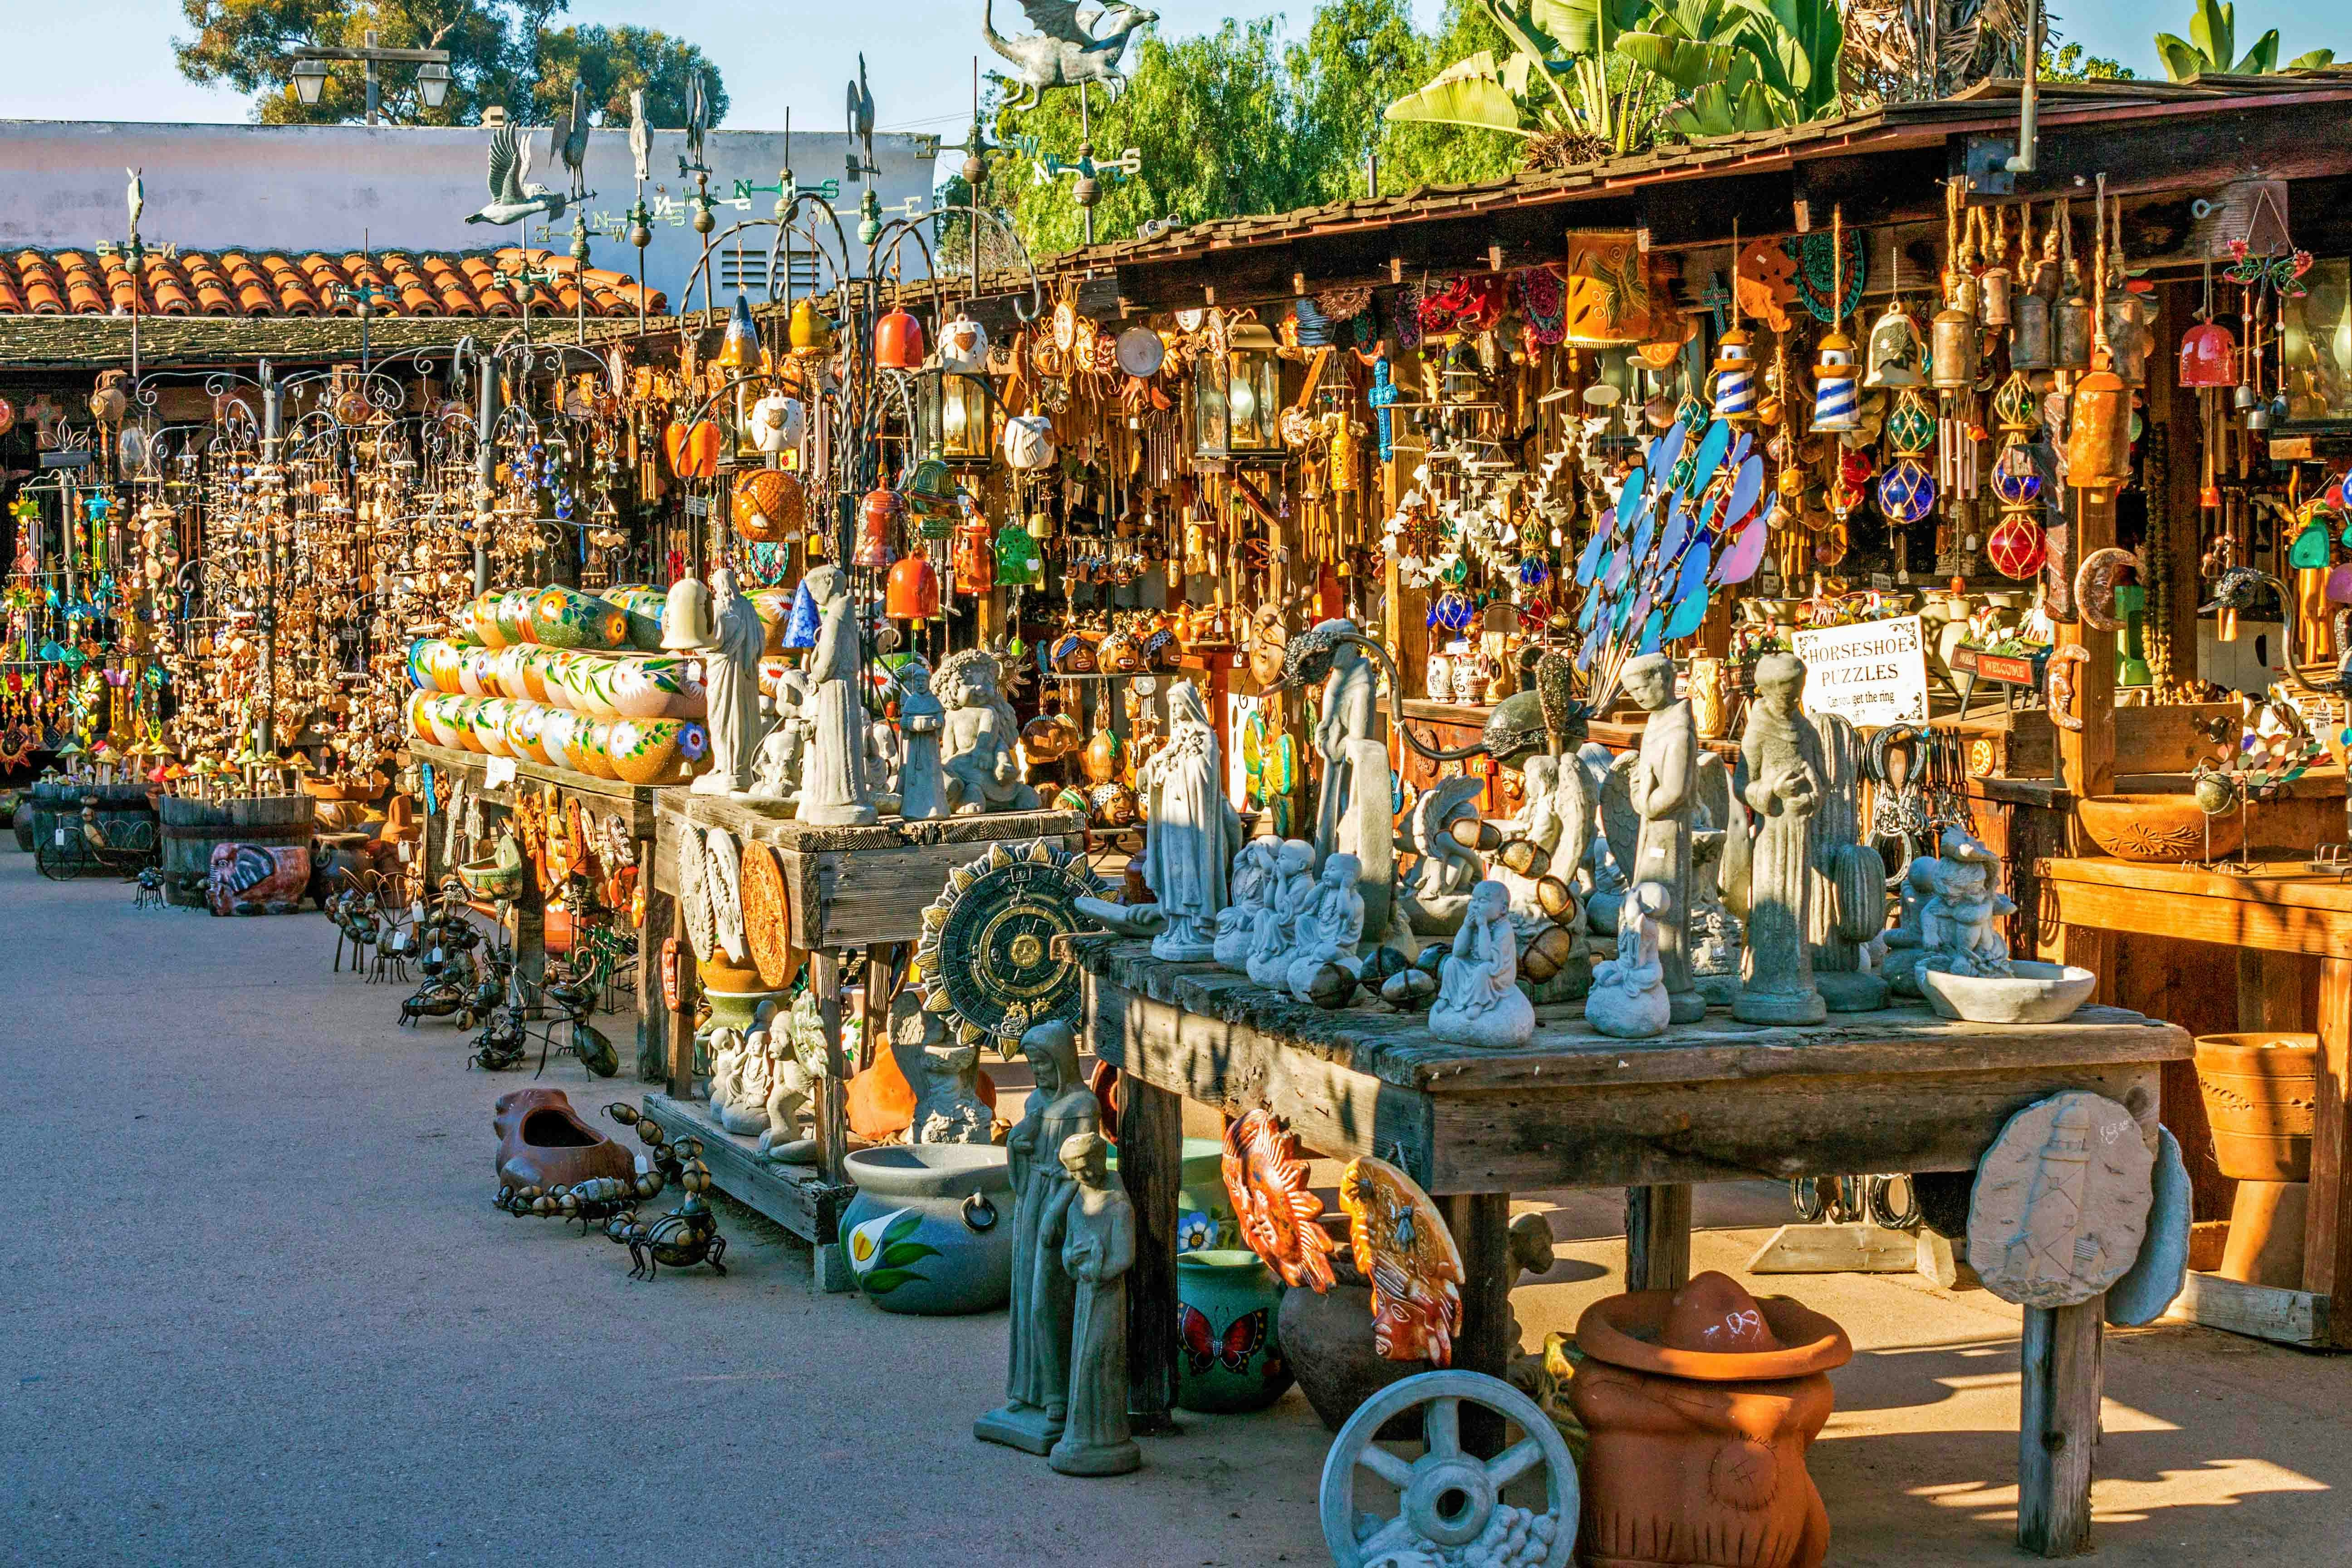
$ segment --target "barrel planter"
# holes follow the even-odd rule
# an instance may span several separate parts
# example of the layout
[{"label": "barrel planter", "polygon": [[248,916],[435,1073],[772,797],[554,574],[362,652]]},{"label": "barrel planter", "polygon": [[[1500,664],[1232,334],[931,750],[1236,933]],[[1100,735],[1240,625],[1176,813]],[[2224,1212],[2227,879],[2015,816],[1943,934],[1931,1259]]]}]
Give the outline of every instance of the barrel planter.
[{"label": "barrel planter", "polygon": [[[73,875],[120,875],[120,869],[104,865],[88,847],[81,832],[80,815],[86,802],[96,801],[96,819],[110,843],[129,847],[156,843],[156,812],[143,783],[95,784],[46,778],[34,784],[25,802],[30,817],[30,847],[49,871]],[[67,832],[63,844],[57,837],[61,825]]]},{"label": "barrel planter", "polygon": [[307,794],[208,800],[195,797],[164,795],[160,804],[162,863],[166,900],[180,907],[200,907],[205,902],[205,884],[210,871],[214,848],[224,843],[246,843],[268,849],[309,847],[315,828],[316,801]]}]

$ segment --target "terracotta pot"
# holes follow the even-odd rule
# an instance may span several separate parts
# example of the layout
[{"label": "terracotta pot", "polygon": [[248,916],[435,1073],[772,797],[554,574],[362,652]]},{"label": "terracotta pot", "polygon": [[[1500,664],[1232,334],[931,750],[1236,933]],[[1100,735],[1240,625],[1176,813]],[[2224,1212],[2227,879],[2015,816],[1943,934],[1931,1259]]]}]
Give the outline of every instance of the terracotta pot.
[{"label": "terracotta pot", "polygon": [[567,1186],[593,1177],[612,1177],[626,1182],[634,1179],[635,1169],[633,1152],[582,1121],[560,1089],[530,1088],[510,1091],[497,1100],[494,1128],[499,1138],[496,1172],[501,1184],[511,1188]]},{"label": "terracotta pot", "polygon": [[1576,1334],[1586,1358],[1569,1388],[1572,1409],[1591,1436],[1581,1469],[1582,1513],[1577,1545],[1580,1559],[1622,1568],[1651,1564],[1737,1565],[1740,1568],[1817,1568],[1828,1553],[1827,1513],[1804,1466],[1805,1451],[1832,1412],[1833,1397],[1826,1372],[1851,1359],[1852,1345],[1838,1325],[1787,1299],[1755,1300],[1726,1275],[1708,1271],[1678,1292],[1645,1291],[1608,1298],[1584,1312]]},{"label": "terracotta pot", "polygon": [[[2126,795],[2085,797],[2077,802],[2077,819],[2098,850],[2118,859],[2142,863],[2179,863],[2209,858],[2205,816],[2190,795]],[[2244,813],[2241,811],[2210,819],[2210,858],[2233,853],[2243,844]]]},{"label": "terracotta pot", "polygon": [[2318,1037],[2310,1034],[2257,1032],[2199,1037],[2195,1042],[2197,1069],[2221,1174],[2238,1181],[2224,1253],[2218,1272],[2228,1279],[2280,1289],[2302,1289],[2313,1131],[2316,1104]]}]

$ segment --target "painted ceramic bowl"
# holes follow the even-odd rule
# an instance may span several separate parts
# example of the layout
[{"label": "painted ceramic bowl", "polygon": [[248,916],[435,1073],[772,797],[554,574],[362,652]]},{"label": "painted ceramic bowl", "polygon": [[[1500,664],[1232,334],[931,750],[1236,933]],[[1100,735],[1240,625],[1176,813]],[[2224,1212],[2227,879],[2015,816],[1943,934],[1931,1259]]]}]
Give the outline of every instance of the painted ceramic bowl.
[{"label": "painted ceramic bowl", "polygon": [[411,692],[405,706],[407,732],[415,739],[429,743],[438,743],[427,714],[428,704],[443,693],[421,689]]},{"label": "painted ceramic bowl", "polygon": [[460,690],[458,670],[461,648],[445,638],[419,638],[412,643],[408,657],[408,671],[413,683],[420,691],[452,692]]},{"label": "painted ceramic bowl", "polygon": [[628,645],[641,651],[661,652],[661,637],[667,595],[660,590],[639,584],[612,587],[604,590],[602,596],[623,610],[627,616]]},{"label": "painted ceramic bowl", "polygon": [[609,649],[629,646],[629,625],[626,610],[603,597],[566,586],[550,586],[540,591],[531,603],[531,623],[537,642],[562,648]]},{"label": "painted ceramic bowl", "polygon": [[499,633],[508,645],[535,643],[538,639],[531,617],[531,605],[537,591],[529,589],[503,591],[497,595],[491,612]]},{"label": "painted ceramic bowl", "polygon": [[604,661],[600,676],[604,699],[617,715],[635,718],[702,719],[707,716],[707,698],[698,660],[672,655],[645,656],[617,656]]},{"label": "painted ceramic bowl", "polygon": [[545,765],[560,765],[543,751],[543,731],[548,708],[543,704],[527,700],[509,700],[505,716],[505,737],[508,753],[519,759]]},{"label": "painted ceramic bowl", "polygon": [[482,698],[497,697],[502,694],[497,677],[497,662],[500,656],[499,652],[484,647],[466,647],[458,650],[457,668],[457,689],[468,697]]},{"label": "painted ceramic bowl", "polygon": [[986,1311],[1005,1305],[1010,1294],[1014,1207],[1005,1150],[995,1146],[949,1143],[884,1146],[858,1151],[846,1157],[847,1174],[858,1190],[841,1220],[841,1248],[850,1274],[866,1296],[887,1311],[931,1315]]},{"label": "painted ceramic bowl", "polygon": [[685,783],[709,765],[708,734],[701,723],[693,720],[623,718],[605,721],[604,759],[619,780],[639,787]]},{"label": "painted ceramic bowl", "polygon": [[508,723],[515,704],[511,700],[501,697],[486,697],[477,701],[470,714],[469,748],[492,756],[509,756],[513,754],[508,740]]},{"label": "painted ceramic bowl", "polygon": [[473,641],[494,649],[508,646],[509,640],[497,624],[495,610],[498,595],[485,593],[465,605],[457,614],[455,623],[457,629]]},{"label": "painted ceramic bowl", "polygon": [[1250,1412],[1266,1407],[1289,1389],[1294,1377],[1281,1351],[1277,1323],[1284,1287],[1269,1268],[1250,1249],[1210,1249],[1180,1253],[1177,1262],[1179,1352],[1176,1404],[1184,1409],[1213,1413]]}]

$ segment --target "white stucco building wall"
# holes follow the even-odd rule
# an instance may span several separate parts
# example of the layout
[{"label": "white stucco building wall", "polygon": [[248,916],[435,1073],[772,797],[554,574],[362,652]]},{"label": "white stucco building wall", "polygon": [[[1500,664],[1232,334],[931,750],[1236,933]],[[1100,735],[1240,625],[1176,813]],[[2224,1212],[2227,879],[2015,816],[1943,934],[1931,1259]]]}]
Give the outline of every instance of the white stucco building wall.
[{"label": "white stucco building wall", "polygon": [[[265,126],[111,121],[0,121],[0,250],[86,248],[125,234],[127,169],[143,171],[145,207],[140,228],[145,244],[195,249],[400,249],[457,252],[521,243],[568,250],[572,216],[504,227],[465,222],[486,201],[488,131],[477,127]],[[680,131],[655,131],[646,201],[656,213],[646,280],[680,310],[701,247],[686,203],[694,183],[677,173],[686,141]],[[787,139],[782,132],[717,129],[705,137],[719,234],[740,219],[772,217]],[[593,265],[635,274],[637,256],[624,236],[635,189],[625,128],[593,131],[586,163]],[[888,216],[929,205],[939,139],[926,135],[877,134],[871,181]],[[856,272],[865,263],[856,235],[857,205],[866,185],[848,180],[849,137],[801,132],[791,135],[791,164],[803,189],[841,181],[837,204]],[[532,182],[562,190],[567,176],[550,153],[547,129],[534,129]],[[763,282],[769,229],[744,235],[751,284]],[[735,273],[732,247],[718,262],[720,304]],[[908,274],[921,270],[920,250],[908,244],[899,257]]]}]

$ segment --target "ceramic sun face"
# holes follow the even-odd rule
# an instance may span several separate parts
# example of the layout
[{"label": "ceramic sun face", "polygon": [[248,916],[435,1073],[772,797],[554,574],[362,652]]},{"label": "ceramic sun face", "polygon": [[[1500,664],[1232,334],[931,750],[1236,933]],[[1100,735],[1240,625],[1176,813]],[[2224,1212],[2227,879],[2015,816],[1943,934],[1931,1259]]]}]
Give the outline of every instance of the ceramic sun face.
[{"label": "ceramic sun face", "polygon": [[1335,1281],[1328,1256],[1335,1244],[1318,1222],[1324,1205],[1307,1187],[1307,1171],[1294,1133],[1269,1111],[1261,1108],[1249,1112],[1227,1127],[1222,1171],[1244,1240],[1291,1286],[1309,1285],[1321,1294]]},{"label": "ceramic sun face", "polygon": [[1438,1367],[1450,1365],[1453,1337],[1461,1321],[1460,1283],[1465,1279],[1461,1255],[1433,1200],[1403,1170],[1367,1155],[1350,1162],[1339,1184],[1339,1202],[1349,1221],[1349,1235],[1355,1265],[1373,1284],[1372,1313],[1376,1350],[1386,1359],[1399,1361],[1427,1360]]}]

